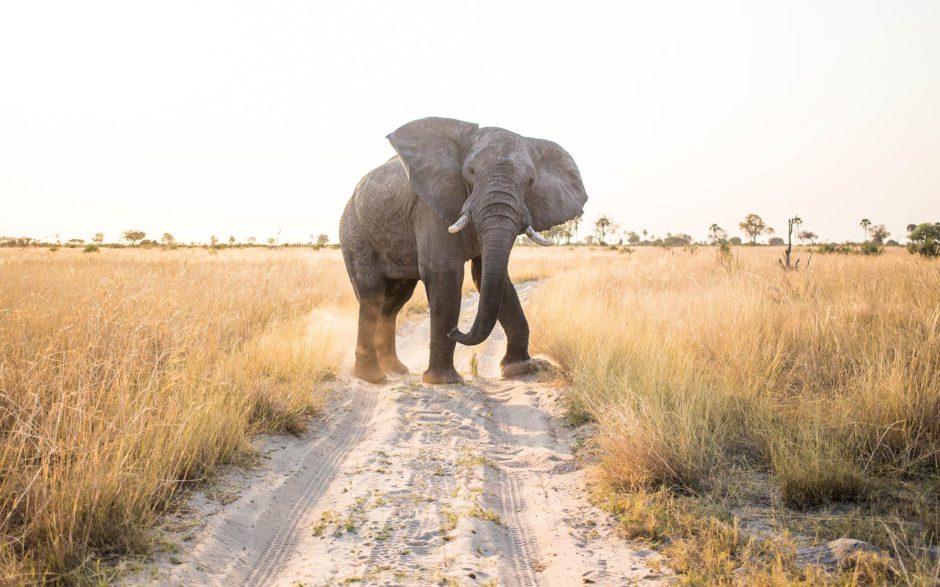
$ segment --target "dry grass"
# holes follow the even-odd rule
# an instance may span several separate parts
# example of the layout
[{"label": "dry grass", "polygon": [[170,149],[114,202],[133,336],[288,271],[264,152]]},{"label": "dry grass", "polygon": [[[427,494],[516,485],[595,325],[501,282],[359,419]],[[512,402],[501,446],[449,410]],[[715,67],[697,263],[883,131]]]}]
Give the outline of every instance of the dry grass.
[{"label": "dry grass", "polygon": [[809,270],[785,274],[775,263],[780,250],[739,248],[730,268],[721,267],[710,248],[696,251],[638,249],[632,254],[585,258],[576,269],[547,282],[532,302],[529,313],[537,348],[558,359],[574,385],[569,399],[573,419],[597,419],[603,470],[608,486],[631,493],[664,488],[730,503],[756,500],[774,507],[802,509],[849,501],[854,509],[837,523],[812,529],[818,534],[851,532],[886,547],[915,554],[938,540],[940,522],[940,265],[894,250],[879,258],[815,257]]},{"label": "dry grass", "polygon": [[337,369],[341,355],[351,344],[338,338],[355,329],[349,327],[353,300],[338,252],[229,250],[213,256],[201,250],[157,251],[106,251],[90,256],[74,251],[0,250],[0,583],[47,581],[81,582],[95,572],[100,560],[116,553],[139,552],[147,548],[146,529],[187,484],[203,479],[223,463],[237,462],[250,454],[249,438],[258,431],[297,430],[324,399],[317,383]]},{"label": "dry grass", "polygon": [[[719,265],[710,249],[689,252],[639,248],[627,255],[612,250],[518,247],[509,267],[515,282],[549,277],[528,309],[536,346],[558,359],[574,386],[569,398],[573,420],[597,419],[605,501],[620,517],[628,534],[663,544],[674,563],[692,582],[770,584],[826,582],[826,576],[794,569],[792,542],[756,539],[741,528],[729,508],[755,504],[773,516],[773,527],[819,537],[850,535],[890,548],[906,566],[900,569],[870,564],[843,576],[843,582],[929,581],[938,575],[920,556],[940,531],[940,266],[894,250],[879,258],[816,257],[809,271],[785,275],[774,262],[779,250],[741,248],[731,267]],[[175,251],[107,250],[91,256],[72,251],[0,250],[0,583],[33,580],[85,581],[109,556],[147,550],[146,528],[178,498],[180,490],[251,454],[249,439],[258,431],[297,430],[323,402],[321,381],[337,369],[355,331],[355,303],[338,251]],[[419,288],[409,310],[426,311],[426,300]]]},{"label": "dry grass", "polygon": [[[179,496],[182,489],[208,478],[221,464],[241,462],[251,454],[249,439],[260,431],[298,431],[324,400],[320,381],[335,372],[354,344],[356,304],[338,251],[244,249],[210,254],[203,250],[106,250],[89,256],[76,250],[6,250],[0,250],[0,584],[43,581],[82,582],[99,575],[102,561],[115,555],[147,551],[149,544],[147,529]],[[520,281],[546,276],[560,267],[548,252],[521,246],[514,254],[514,277]],[[426,312],[428,303],[420,285],[408,311]],[[464,291],[473,289],[468,268]]]}]

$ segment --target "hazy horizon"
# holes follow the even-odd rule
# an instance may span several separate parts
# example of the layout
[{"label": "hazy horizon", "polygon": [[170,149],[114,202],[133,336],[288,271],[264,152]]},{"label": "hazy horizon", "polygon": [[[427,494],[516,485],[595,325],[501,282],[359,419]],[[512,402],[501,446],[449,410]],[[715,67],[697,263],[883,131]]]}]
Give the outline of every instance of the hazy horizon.
[{"label": "hazy horizon", "polygon": [[734,236],[745,213],[758,213],[781,235],[788,217],[797,214],[825,241],[860,240],[860,218],[884,225],[901,241],[906,224],[940,220],[940,7],[939,3],[812,2],[627,5],[484,2],[469,8],[458,2],[415,2],[402,6],[371,2],[326,6],[304,3],[213,3],[23,3],[0,6],[0,195],[4,202],[0,235],[87,239],[100,230],[112,242],[126,229],[139,228],[153,238],[170,231],[182,242],[275,237],[298,243],[324,232],[335,242],[340,212],[361,176],[394,154],[383,136],[403,123],[425,116],[449,116],[557,141],[576,157],[589,195],[581,237],[599,214],[607,213],[625,230],[689,234],[700,240],[714,222]]}]

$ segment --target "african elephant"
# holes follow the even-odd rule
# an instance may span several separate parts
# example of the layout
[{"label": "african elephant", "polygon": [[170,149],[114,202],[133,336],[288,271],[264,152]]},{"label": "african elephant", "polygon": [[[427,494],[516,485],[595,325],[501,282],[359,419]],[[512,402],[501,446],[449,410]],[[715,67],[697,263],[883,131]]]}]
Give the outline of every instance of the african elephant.
[{"label": "african elephant", "polygon": [[[410,122],[386,136],[398,155],[367,174],[358,184],[341,217],[340,240],[345,264],[359,303],[358,332],[353,376],[372,383],[383,382],[386,373],[408,373],[396,354],[395,335],[397,314],[412,295],[419,279],[424,283],[429,300],[431,323],[430,360],[422,380],[427,383],[462,383],[453,363],[455,342],[473,346],[487,339],[498,319],[507,334],[507,351],[500,364],[504,375],[522,373],[534,367],[528,352],[529,328],[507,270],[510,251],[517,236],[524,233],[541,245],[551,244],[537,233],[580,215],[587,197],[576,163],[566,151],[551,141],[524,137],[501,128],[487,127],[452,119],[431,117]],[[466,260],[470,260],[473,280],[481,295],[473,326],[466,334],[457,329]]]}]

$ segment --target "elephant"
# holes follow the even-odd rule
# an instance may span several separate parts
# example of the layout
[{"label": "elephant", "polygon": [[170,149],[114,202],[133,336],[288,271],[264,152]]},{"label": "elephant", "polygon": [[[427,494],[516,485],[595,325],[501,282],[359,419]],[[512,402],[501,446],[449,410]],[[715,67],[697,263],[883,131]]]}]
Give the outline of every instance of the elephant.
[{"label": "elephant", "polygon": [[[503,376],[515,376],[538,368],[528,352],[529,327],[508,272],[509,253],[517,237],[524,234],[542,246],[552,243],[537,233],[581,215],[587,197],[579,170],[570,154],[554,142],[522,136],[507,130],[447,118],[429,117],[407,123],[386,136],[397,154],[361,178],[341,216],[340,242],[345,265],[359,304],[358,327],[353,376],[370,383],[381,383],[389,373],[402,375],[410,371],[397,357],[395,341],[397,314],[411,297],[419,279],[423,282],[428,296],[431,328],[429,362],[421,380],[432,385],[463,382],[454,365],[455,344],[476,345],[487,339],[498,320],[507,336],[507,349],[500,365]],[[472,326],[466,334],[457,329],[466,261],[470,260],[473,282],[480,293],[479,306]]]}]

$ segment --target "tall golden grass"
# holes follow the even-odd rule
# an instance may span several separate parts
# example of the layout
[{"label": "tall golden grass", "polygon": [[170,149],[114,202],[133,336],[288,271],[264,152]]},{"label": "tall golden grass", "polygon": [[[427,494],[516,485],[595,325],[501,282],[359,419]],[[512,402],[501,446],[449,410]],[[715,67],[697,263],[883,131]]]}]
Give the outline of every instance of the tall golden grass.
[{"label": "tall golden grass", "polygon": [[187,484],[203,479],[224,463],[238,462],[250,453],[249,439],[257,432],[298,429],[323,400],[322,379],[336,370],[354,329],[354,299],[337,251],[228,251],[212,256],[201,250],[106,250],[91,256],[68,250],[0,250],[0,583],[86,580],[101,559],[115,553],[140,552],[148,546],[144,530]]},{"label": "tall golden grass", "polygon": [[[626,255],[605,249],[517,247],[509,267],[515,282],[552,276],[536,293],[528,311],[536,347],[558,359],[571,383],[571,417],[597,420],[604,476],[610,486],[650,497],[665,487],[719,499],[740,494],[803,509],[834,500],[854,500],[886,514],[870,523],[869,539],[899,540],[911,548],[935,543],[940,529],[937,474],[940,458],[940,266],[894,250],[879,258],[816,256],[809,270],[784,274],[775,262],[779,250],[740,248],[733,264],[719,264],[709,248],[694,252],[640,248]],[[0,583],[42,580],[84,581],[110,555],[147,550],[147,528],[190,485],[208,477],[222,464],[239,462],[251,454],[249,439],[259,431],[298,430],[324,402],[322,379],[336,372],[353,345],[356,305],[338,251],[242,250],[209,255],[203,250],[105,250],[92,256],[69,250],[0,250]],[[736,527],[719,531],[719,521],[704,529],[732,546],[740,542]],[[643,526],[654,527],[649,509],[629,514]],[[899,533],[876,530],[887,519],[903,522]],[[419,289],[409,309],[426,312],[426,299]],[[769,488],[756,490],[754,479],[770,479]]]},{"label": "tall golden grass", "polygon": [[[0,249],[0,584],[42,581],[83,582],[99,572],[100,561],[112,555],[143,552],[148,548],[147,527],[193,483],[209,478],[221,464],[242,462],[251,452],[249,440],[256,433],[300,429],[324,401],[322,379],[337,372],[344,357],[352,352],[356,328],[356,303],[338,250],[246,249],[209,254],[201,249],[106,250],[88,255],[75,250]],[[550,273],[559,265],[544,253],[523,246],[514,254],[513,277],[526,281]],[[426,313],[427,300],[420,285],[408,310]],[[468,268],[464,291],[473,288]]]},{"label": "tall golden grass", "polygon": [[[814,256],[810,269],[784,273],[776,262],[780,249],[742,247],[731,264],[721,265],[709,247],[694,252],[641,248],[628,255],[610,254],[585,260],[580,267],[551,279],[537,292],[528,310],[536,346],[557,359],[574,385],[570,396],[573,417],[597,420],[604,475],[609,485],[629,491],[653,491],[663,487],[712,496],[753,492],[754,479],[771,479],[760,499],[802,509],[836,501],[867,503],[911,530],[904,540],[922,547],[936,542],[940,533],[940,325],[940,263],[922,260],[896,249],[881,257]],[[872,531],[865,538],[890,542],[887,533]]]}]

